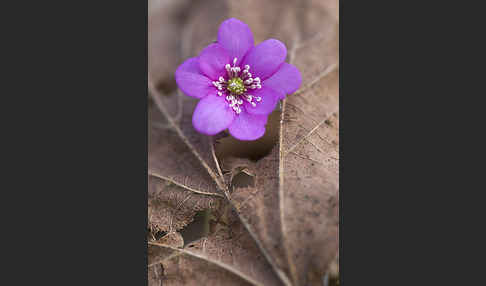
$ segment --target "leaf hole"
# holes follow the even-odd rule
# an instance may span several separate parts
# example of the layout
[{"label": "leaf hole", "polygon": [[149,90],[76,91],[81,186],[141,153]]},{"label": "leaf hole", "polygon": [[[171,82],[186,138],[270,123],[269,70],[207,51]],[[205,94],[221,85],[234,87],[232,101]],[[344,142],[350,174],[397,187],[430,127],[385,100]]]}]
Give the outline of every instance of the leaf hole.
[{"label": "leaf hole", "polygon": [[231,185],[235,188],[255,187],[255,177],[253,176],[251,176],[244,172],[240,172],[233,176],[231,183]]},{"label": "leaf hole", "polygon": [[257,140],[251,141],[241,141],[229,136],[219,139],[217,144],[215,144],[215,151],[218,158],[222,159],[228,157],[232,157],[245,158],[253,161],[257,161],[263,158],[269,154],[278,141],[279,132],[280,110],[275,110],[269,117],[266,126],[266,131],[263,137]]},{"label": "leaf hole", "polygon": [[178,232],[182,235],[184,241],[184,247],[185,247],[198,240],[205,237],[209,234],[209,219],[211,214],[211,210],[207,209],[208,210],[198,211],[194,217],[194,220]]},{"label": "leaf hole", "polygon": [[156,239],[154,240],[158,240],[165,236],[168,233],[164,231],[159,231],[155,233],[154,232],[153,237]]}]

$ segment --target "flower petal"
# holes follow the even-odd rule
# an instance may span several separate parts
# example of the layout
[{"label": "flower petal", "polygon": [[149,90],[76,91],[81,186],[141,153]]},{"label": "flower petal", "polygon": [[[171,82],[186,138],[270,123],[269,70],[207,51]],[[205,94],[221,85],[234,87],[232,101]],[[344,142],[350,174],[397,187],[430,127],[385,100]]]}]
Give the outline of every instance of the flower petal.
[{"label": "flower petal", "polygon": [[176,71],[175,76],[176,82],[178,86],[183,92],[185,94],[192,97],[200,98],[204,97],[210,93],[215,91],[215,87],[212,85],[212,81],[201,73],[199,67],[199,63],[198,58],[190,58],[180,65]]},{"label": "flower petal", "polygon": [[287,63],[283,63],[280,67],[278,71],[269,78],[263,82],[262,86],[269,87],[277,91],[279,91],[281,96],[280,99],[284,99],[286,95],[294,93],[300,86],[302,81],[301,75],[299,71],[296,67],[292,65]]},{"label": "flower petal", "polygon": [[267,115],[271,113],[275,108],[279,99],[282,95],[277,91],[269,87],[262,86],[262,89],[257,89],[253,91],[249,89],[248,93],[255,97],[260,96],[262,101],[258,102],[253,97],[253,101],[257,104],[254,108],[249,102],[245,101],[244,102],[245,107],[248,113],[258,115]]},{"label": "flower petal", "polygon": [[219,28],[218,33],[218,41],[225,49],[230,57],[231,61],[236,57],[238,66],[245,55],[254,45],[254,39],[251,31],[248,25],[239,20],[234,18],[230,18],[222,23]]},{"label": "flower petal", "polygon": [[252,115],[248,113],[244,110],[237,116],[236,116],[233,122],[229,127],[229,131],[232,136],[237,139],[246,141],[251,140],[255,140],[263,136],[265,132],[265,127],[267,120],[267,115]]},{"label": "flower petal", "polygon": [[214,135],[226,129],[232,123],[235,116],[234,111],[230,108],[228,104],[225,100],[225,97],[221,97],[214,94],[209,94],[208,96],[199,101],[197,105],[193,114],[192,121],[194,128],[201,133],[208,135]]},{"label": "flower petal", "polygon": [[253,77],[260,77],[261,80],[265,80],[274,74],[285,60],[287,52],[285,45],[279,41],[274,39],[269,39],[259,44],[251,49],[245,57],[243,61],[242,66],[248,64],[250,67],[250,73],[252,73]]},{"label": "flower petal", "polygon": [[215,44],[211,44],[201,51],[199,58],[199,67],[202,73],[208,77],[213,80],[218,80],[219,77],[225,75],[226,73],[225,65],[230,63],[230,58],[225,49],[218,43],[213,43]]}]

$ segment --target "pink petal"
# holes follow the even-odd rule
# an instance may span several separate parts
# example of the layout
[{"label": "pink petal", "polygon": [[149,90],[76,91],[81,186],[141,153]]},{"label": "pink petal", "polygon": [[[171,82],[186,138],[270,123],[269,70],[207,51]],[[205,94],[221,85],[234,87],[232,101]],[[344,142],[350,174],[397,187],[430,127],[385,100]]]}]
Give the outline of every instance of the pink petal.
[{"label": "pink petal", "polygon": [[225,65],[230,63],[230,58],[224,48],[219,43],[215,43],[208,46],[200,53],[199,60],[199,67],[202,73],[208,77],[213,80],[218,80],[219,77],[225,75],[226,73]]},{"label": "pink petal", "polygon": [[198,58],[190,58],[180,65],[176,71],[175,76],[176,82],[178,86],[182,91],[185,94],[192,97],[201,98],[206,96],[211,92],[215,92],[216,88],[212,85],[212,81],[201,73],[199,67],[199,63]]},{"label": "pink petal", "polygon": [[279,91],[280,95],[280,99],[284,99],[286,95],[294,93],[301,85],[302,79],[301,75],[299,71],[296,67],[292,65],[287,63],[283,63],[280,67],[276,73],[275,73],[269,78],[263,82],[262,86],[269,87],[277,91]]},{"label": "pink petal", "polygon": [[252,33],[248,25],[237,19],[232,18],[223,22],[220,26],[218,32],[218,43],[222,45],[228,53],[230,57],[231,61],[236,57],[237,59],[237,64],[238,66],[245,55],[254,45],[254,41]]},{"label": "pink petal", "polygon": [[219,96],[215,94],[209,94],[208,96],[200,100],[196,107],[192,118],[192,122],[195,129],[201,133],[208,135],[214,135],[226,129],[233,121],[235,114],[226,101],[224,96]]},{"label": "pink petal", "polygon": [[244,104],[246,109],[248,113],[258,115],[267,115],[271,113],[275,108],[279,99],[282,95],[278,92],[270,87],[262,86],[262,89],[249,90],[247,93],[255,97],[260,96],[262,101],[258,102],[254,97],[252,101],[257,104],[254,108],[248,101],[244,100]]},{"label": "pink petal", "polygon": [[287,53],[285,45],[279,41],[274,39],[270,39],[261,43],[254,47],[249,51],[245,57],[241,66],[248,64],[250,67],[250,73],[252,73],[253,77],[260,77],[261,80],[264,80],[268,78],[273,75],[284,61]]},{"label": "pink petal", "polygon": [[253,115],[249,114],[243,110],[240,114],[236,116],[233,122],[229,127],[229,131],[232,136],[237,139],[246,141],[258,139],[264,135],[265,131],[265,127],[267,120],[267,115]]}]

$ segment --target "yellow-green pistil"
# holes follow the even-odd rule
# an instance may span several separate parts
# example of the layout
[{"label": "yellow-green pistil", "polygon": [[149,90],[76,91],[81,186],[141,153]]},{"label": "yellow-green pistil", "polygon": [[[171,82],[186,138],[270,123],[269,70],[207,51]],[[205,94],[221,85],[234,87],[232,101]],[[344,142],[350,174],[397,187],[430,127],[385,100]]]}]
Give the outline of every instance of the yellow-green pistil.
[{"label": "yellow-green pistil", "polygon": [[232,94],[239,95],[245,92],[246,90],[245,86],[242,79],[238,77],[233,77],[235,78],[231,78],[228,82],[227,88]]}]

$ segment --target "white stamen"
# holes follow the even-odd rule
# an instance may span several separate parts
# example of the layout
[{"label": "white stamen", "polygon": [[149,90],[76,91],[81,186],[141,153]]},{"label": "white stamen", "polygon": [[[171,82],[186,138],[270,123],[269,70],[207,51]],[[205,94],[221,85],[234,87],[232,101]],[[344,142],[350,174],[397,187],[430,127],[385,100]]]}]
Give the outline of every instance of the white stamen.
[{"label": "white stamen", "polygon": [[237,77],[238,75],[238,69],[237,67],[233,67],[232,69],[231,67],[232,77]]},{"label": "white stamen", "polygon": [[[251,104],[252,107],[256,107],[258,102],[259,102],[263,99],[260,97],[245,93],[251,89],[261,89],[261,79],[258,77],[252,78],[252,74],[248,71],[250,70],[250,65],[245,65],[243,70],[241,66],[236,66],[238,59],[235,57],[232,61],[232,66],[231,63],[225,65],[225,69],[227,70],[228,80],[221,76],[217,79],[219,80],[212,83],[218,88],[218,96],[223,96],[223,93],[225,93],[225,98],[228,103],[228,105],[236,114],[240,114],[242,112],[241,105],[246,101]],[[229,80],[235,78],[239,78],[238,81],[242,79],[243,85],[243,91],[238,93],[238,96],[229,91],[228,88],[235,88],[240,86],[238,82],[233,82],[232,81],[230,85],[228,81]],[[222,92],[224,87],[224,92]]]}]

